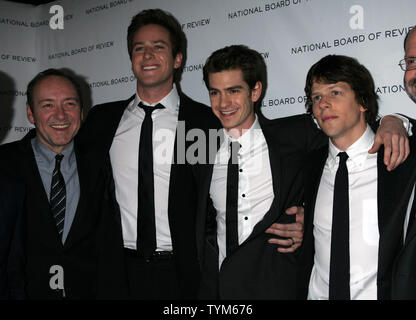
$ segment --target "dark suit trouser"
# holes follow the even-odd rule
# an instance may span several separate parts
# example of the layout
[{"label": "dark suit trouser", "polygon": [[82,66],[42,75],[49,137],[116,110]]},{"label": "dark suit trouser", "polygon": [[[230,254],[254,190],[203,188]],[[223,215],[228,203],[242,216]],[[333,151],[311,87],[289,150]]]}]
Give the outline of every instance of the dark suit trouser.
[{"label": "dark suit trouser", "polygon": [[135,300],[173,300],[180,299],[180,293],[175,266],[173,258],[169,259],[152,259],[148,261],[141,257],[137,256],[133,256],[129,254],[125,254],[125,259],[127,279],[129,288],[129,298]]}]

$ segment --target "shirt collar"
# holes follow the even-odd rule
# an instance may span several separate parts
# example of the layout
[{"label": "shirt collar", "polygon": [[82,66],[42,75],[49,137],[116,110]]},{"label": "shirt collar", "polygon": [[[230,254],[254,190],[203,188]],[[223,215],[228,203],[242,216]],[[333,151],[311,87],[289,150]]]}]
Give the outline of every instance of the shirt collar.
[{"label": "shirt collar", "polygon": [[[349,147],[345,151],[348,155],[348,161],[353,162],[354,166],[361,167],[370,155],[368,152],[371,148],[374,142],[375,135],[370,126],[367,124],[366,130],[358,140],[357,140]],[[331,168],[336,168],[339,161],[338,153],[342,151],[337,148],[329,138],[329,148],[328,163]]]},{"label": "shirt collar", "polygon": [[[32,145],[34,149],[35,149],[37,154],[49,164],[47,165],[54,167],[55,165],[55,157],[57,153],[53,151],[42,143],[40,141],[37,137],[34,137]],[[62,160],[61,167],[68,167],[72,157],[74,156],[74,144],[72,140],[67,147],[60,153],[64,156]]]},{"label": "shirt collar", "polygon": [[227,130],[223,129],[224,137],[225,137],[224,142],[227,147],[231,142],[239,142],[241,146],[240,151],[239,149],[239,154],[242,154],[248,152],[253,145],[260,140],[258,139],[260,134],[262,134],[262,130],[260,124],[258,120],[257,115],[255,115],[255,120],[250,128],[242,131],[244,132],[242,134],[239,138],[235,139],[229,136],[226,131]]},{"label": "shirt collar", "polygon": [[151,106],[155,106],[159,103],[163,105],[168,111],[175,114],[178,113],[179,109],[180,99],[178,91],[175,84],[173,84],[173,87],[169,94],[167,95],[162,99],[158,102],[151,104],[148,103],[140,98],[138,94],[136,93],[134,101],[129,107],[129,110],[132,111],[137,107],[137,109],[140,102],[141,102],[145,105]]}]

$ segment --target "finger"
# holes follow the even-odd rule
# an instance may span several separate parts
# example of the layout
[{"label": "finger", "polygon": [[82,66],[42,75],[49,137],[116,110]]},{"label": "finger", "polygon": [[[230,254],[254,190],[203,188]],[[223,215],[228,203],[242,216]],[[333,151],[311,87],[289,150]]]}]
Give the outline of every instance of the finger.
[{"label": "finger", "polygon": [[384,146],[384,155],[383,160],[385,165],[388,166],[390,162],[391,152],[392,152],[391,139],[389,139],[385,141]]},{"label": "finger", "polygon": [[396,161],[396,165],[395,168],[397,167],[404,162],[405,158],[405,137],[401,136],[400,138],[399,136],[399,155]]},{"label": "finger", "polygon": [[264,232],[269,233],[273,233],[273,230],[278,229],[278,223],[274,223]]},{"label": "finger", "polygon": [[285,239],[283,239],[271,238],[267,240],[269,243],[278,244],[286,247],[298,245],[300,246],[301,245],[303,241],[303,237],[289,237]]},{"label": "finger", "polygon": [[292,238],[282,239],[272,238],[268,240],[269,243],[283,246],[288,247],[290,247],[296,244]]},{"label": "finger", "polygon": [[382,139],[378,136],[376,136],[374,140],[374,142],[372,148],[367,152],[371,154],[377,152],[380,147],[381,147],[382,143]]},{"label": "finger", "polygon": [[277,234],[276,232],[285,231],[302,231],[303,229],[303,224],[298,222],[293,222],[295,223],[287,224],[283,224],[275,223],[265,230],[266,233]]},{"label": "finger", "polygon": [[301,207],[293,206],[291,207],[286,209],[285,213],[289,215],[297,214],[300,208],[303,208]]},{"label": "finger", "polygon": [[390,160],[388,166],[389,171],[393,170],[397,165],[396,163],[397,163],[400,153],[399,148],[400,150],[399,137],[400,136],[394,135],[393,134],[391,141],[392,143],[391,150],[392,148]]},{"label": "finger", "polygon": [[280,230],[280,231],[272,233],[269,233],[280,237],[287,238],[299,238],[297,239],[303,238],[303,232],[299,230],[300,231],[284,231]]},{"label": "finger", "polygon": [[278,252],[283,253],[291,253],[297,250],[300,246],[299,244],[295,244],[295,245],[289,248],[280,248],[282,247],[277,248]]},{"label": "finger", "polygon": [[295,223],[291,224],[278,224],[273,228],[270,227],[264,231],[267,233],[286,237],[287,236],[291,236],[290,233],[293,232],[298,233],[302,233],[303,229],[303,225],[300,223]]},{"label": "finger", "polygon": [[406,160],[408,157],[410,153],[409,139],[407,138],[405,138],[405,156],[404,160]]},{"label": "finger", "polygon": [[278,232],[281,231],[302,231],[303,229],[303,224],[296,222],[295,223],[285,224],[276,224],[276,228],[273,228],[273,230]]},{"label": "finger", "polygon": [[296,222],[302,224],[302,228],[303,230],[304,220],[304,207],[298,207],[300,208],[299,212],[296,216]]}]

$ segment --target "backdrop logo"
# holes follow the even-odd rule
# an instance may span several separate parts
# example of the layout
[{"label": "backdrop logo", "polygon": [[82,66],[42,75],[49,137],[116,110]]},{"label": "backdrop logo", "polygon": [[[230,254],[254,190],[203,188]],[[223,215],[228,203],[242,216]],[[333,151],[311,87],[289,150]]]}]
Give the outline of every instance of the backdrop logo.
[{"label": "backdrop logo", "polygon": [[354,15],[350,18],[349,25],[352,30],[360,29],[364,29],[364,10],[362,6],[358,5],[353,5],[352,7],[351,5],[349,12]]},{"label": "backdrop logo", "polygon": [[62,6],[58,5],[54,5],[50,7],[49,13],[54,15],[50,18],[49,25],[52,30],[56,30],[58,29],[63,30],[64,28],[64,10]]}]

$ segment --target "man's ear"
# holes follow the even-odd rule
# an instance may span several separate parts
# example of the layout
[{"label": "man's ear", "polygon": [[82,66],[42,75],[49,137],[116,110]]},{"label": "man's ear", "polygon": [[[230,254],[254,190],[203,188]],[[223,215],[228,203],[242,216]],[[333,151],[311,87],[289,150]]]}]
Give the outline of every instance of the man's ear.
[{"label": "man's ear", "polygon": [[251,98],[252,102],[257,102],[257,101],[260,97],[262,93],[262,83],[259,81],[257,81],[254,87],[254,88],[251,89]]},{"label": "man's ear", "polygon": [[27,115],[27,117],[29,121],[31,124],[35,124],[35,119],[33,114],[28,103],[26,103]]},{"label": "man's ear", "polygon": [[181,52],[179,52],[174,58],[174,69],[178,69],[182,64],[182,62],[183,56]]}]

